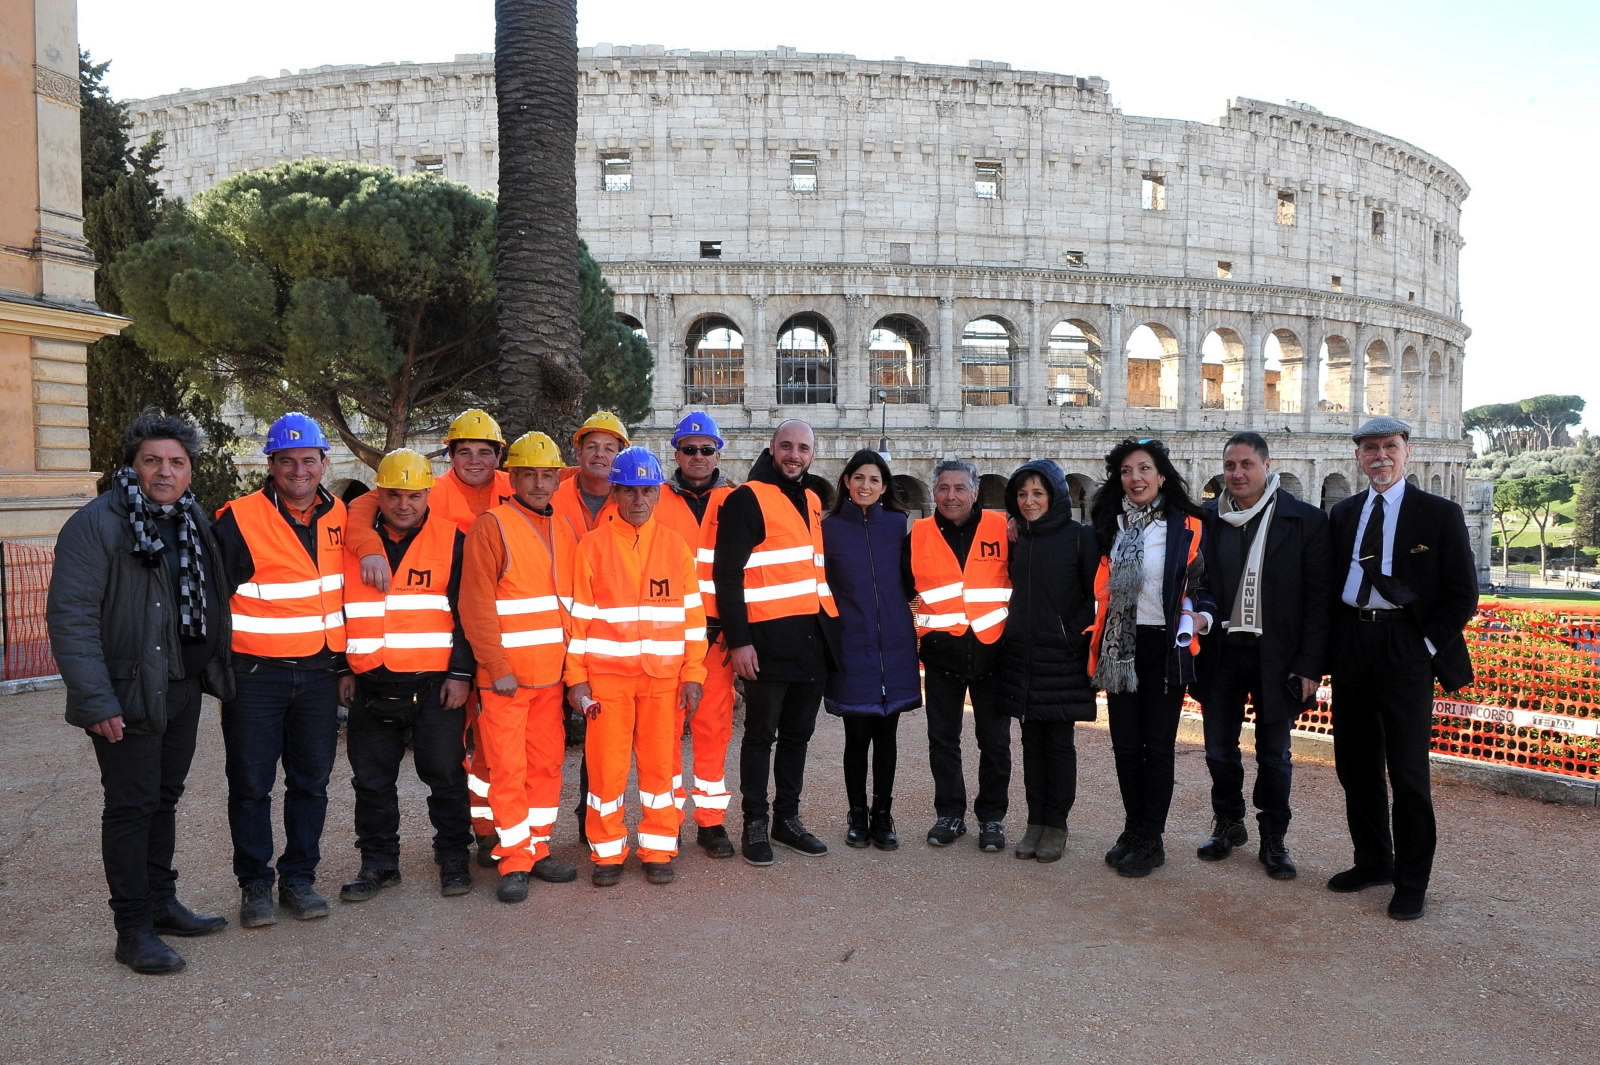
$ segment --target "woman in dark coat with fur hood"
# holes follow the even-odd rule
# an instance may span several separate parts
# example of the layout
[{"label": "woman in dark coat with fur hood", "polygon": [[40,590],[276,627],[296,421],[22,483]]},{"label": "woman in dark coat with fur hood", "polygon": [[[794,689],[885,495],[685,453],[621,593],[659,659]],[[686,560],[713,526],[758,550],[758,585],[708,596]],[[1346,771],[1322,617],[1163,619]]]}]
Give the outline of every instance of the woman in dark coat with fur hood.
[{"label": "woman in dark coat with fur hood", "polygon": [[1012,475],[1006,487],[1005,506],[1018,532],[1009,563],[1012,588],[999,669],[999,705],[1005,712],[1020,719],[1028,825],[1014,852],[1018,858],[1052,863],[1063,856],[1067,834],[1067,818],[1076,796],[1075,722],[1094,720],[1097,706],[1088,671],[1089,630],[1094,618],[1093,580],[1099,555],[1092,531],[1071,517],[1071,500],[1065,476],[1054,461],[1043,459],[1027,462]]}]

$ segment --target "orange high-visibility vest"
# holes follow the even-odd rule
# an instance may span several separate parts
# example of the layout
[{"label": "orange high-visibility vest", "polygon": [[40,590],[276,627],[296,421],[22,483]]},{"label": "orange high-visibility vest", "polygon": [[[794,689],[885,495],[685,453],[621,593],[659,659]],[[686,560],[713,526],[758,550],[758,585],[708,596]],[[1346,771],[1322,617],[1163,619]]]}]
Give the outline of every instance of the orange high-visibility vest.
[{"label": "orange high-visibility vest", "polygon": [[745,597],[749,622],[756,623],[785,617],[813,615],[820,610],[835,618],[839,614],[826,581],[821,527],[822,515],[820,502],[813,491],[805,490],[810,526],[779,487],[764,482],[750,481],[746,485],[755,495],[760,506],[765,528],[765,538],[752,552],[744,567]]},{"label": "orange high-visibility vest", "polygon": [[597,513],[592,515],[579,489],[579,478],[574,471],[573,476],[563,478],[559,486],[551,498],[550,504],[555,514],[564,516],[570,522],[580,537],[606,523],[618,512],[615,503],[608,500]]},{"label": "orange high-visibility vest", "polygon": [[566,673],[568,686],[586,682],[594,673],[704,682],[705,620],[692,551],[680,535],[652,520],[637,528],[618,517],[580,540],[574,583]]},{"label": "orange high-visibility vest", "polygon": [[[513,502],[492,508],[479,520],[495,521],[504,541],[506,564],[495,590],[495,608],[500,624],[500,638],[519,686],[542,687],[560,683],[566,652],[566,617],[572,606],[570,597],[563,597],[574,569],[577,539],[568,522],[558,514],[551,515],[552,543],[547,543],[536,527],[532,516]],[[490,683],[494,678],[480,678],[481,683]]]},{"label": "orange high-visibility vest", "polygon": [[720,508],[734,487],[724,479],[710,492],[703,518],[698,520],[681,494],[669,484],[664,486],[653,517],[664,526],[678,532],[694,551],[704,610],[708,618],[716,617],[714,584],[712,577],[716,538]]},{"label": "orange high-visibility vest", "polygon": [[[1103,554],[1098,565],[1094,583],[1097,606],[1095,619],[1089,630],[1090,637],[1088,673],[1092,678],[1097,668],[1103,635],[1110,604],[1111,561],[1108,554]],[[1184,515],[1184,525],[1192,534],[1185,565],[1192,565],[1201,548],[1202,528],[1201,518],[1191,515]],[[1191,655],[1199,655],[1201,640],[1195,639],[1188,645]],[[1172,523],[1169,518],[1167,536],[1173,535]],[[1164,566],[1164,559],[1157,564]]]},{"label": "orange high-visibility vest", "polygon": [[332,508],[316,522],[317,556],[314,561],[275,502],[262,490],[225,504],[222,513],[232,511],[254,562],[253,580],[239,586],[230,601],[234,652],[265,658],[306,658],[327,648],[336,652],[345,650],[345,626],[343,610],[344,559],[343,538],[346,515],[343,503],[334,499]]},{"label": "orange high-visibility vest", "polygon": [[982,511],[964,563],[958,561],[932,516],[914,522],[911,534],[911,564],[922,611],[915,616],[918,638],[932,631],[959,636],[971,630],[981,643],[995,643],[1003,633],[1011,590],[1009,571],[1010,548],[1005,515],[995,511]]},{"label": "orange high-visibility vest", "polygon": [[398,673],[445,672],[448,668],[454,624],[447,591],[452,574],[453,551],[457,527],[429,509],[425,523],[407,547],[386,595],[361,582],[359,558],[352,552],[346,551],[345,576],[346,655],[351,668],[360,674],[381,666]]},{"label": "orange high-visibility vest", "polygon": [[514,495],[508,472],[497,469],[493,475],[487,507],[475,511],[463,485],[453,469],[435,479],[428,501],[430,515],[445,520],[465,533],[480,514],[493,507],[509,502]]}]

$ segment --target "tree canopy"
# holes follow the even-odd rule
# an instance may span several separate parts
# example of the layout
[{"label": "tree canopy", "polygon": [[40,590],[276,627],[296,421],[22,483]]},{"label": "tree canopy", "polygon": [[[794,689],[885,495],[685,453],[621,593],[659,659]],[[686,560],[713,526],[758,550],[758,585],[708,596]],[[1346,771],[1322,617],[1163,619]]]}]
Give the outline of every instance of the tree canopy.
[{"label": "tree canopy", "polygon": [[1566,476],[1537,476],[1505,479],[1496,482],[1494,489],[1495,516],[1501,527],[1502,566],[1507,564],[1511,536],[1507,536],[1507,517],[1514,515],[1524,518],[1517,536],[1532,522],[1539,528],[1541,573],[1547,568],[1548,540],[1549,528],[1556,504],[1571,499],[1573,494],[1573,484]]},{"label": "tree canopy", "polygon": [[1585,403],[1581,396],[1546,394],[1513,402],[1485,404],[1462,412],[1463,428],[1469,432],[1482,433],[1486,439],[1488,453],[1499,451],[1509,456],[1525,450],[1558,447],[1569,443],[1565,429],[1580,422]]},{"label": "tree canopy", "polygon": [[1558,432],[1567,427],[1579,424],[1585,403],[1582,396],[1547,394],[1524,399],[1518,404],[1526,417],[1543,435],[1544,446],[1548,448],[1556,446]]}]

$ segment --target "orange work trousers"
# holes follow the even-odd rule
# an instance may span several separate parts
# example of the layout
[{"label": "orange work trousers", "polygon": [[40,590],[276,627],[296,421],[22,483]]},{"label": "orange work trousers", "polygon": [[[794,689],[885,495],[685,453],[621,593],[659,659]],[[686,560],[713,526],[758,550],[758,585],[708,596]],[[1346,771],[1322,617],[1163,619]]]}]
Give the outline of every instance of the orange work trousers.
[{"label": "orange work trousers", "polygon": [[636,757],[641,818],[638,829],[638,851],[641,862],[669,862],[677,853],[681,814],[674,800],[672,785],[680,723],[676,713],[678,681],[643,676],[590,675],[591,696],[601,704],[601,714],[588,722],[585,749],[589,781],[585,829],[595,865],[621,864],[629,852],[624,814],[624,798],[631,765]]},{"label": "orange work trousers", "polygon": [[707,678],[703,684],[702,700],[690,721],[692,749],[692,790],[685,790],[681,740],[686,710],[676,709],[673,786],[676,804],[681,811],[687,798],[692,797],[694,804],[693,817],[698,827],[723,825],[731,797],[725,778],[726,757],[732,736],[735,698],[733,670],[721,637],[708,648],[705,660]]},{"label": "orange work trousers", "polygon": [[487,796],[498,841],[494,851],[500,874],[531,871],[534,863],[548,855],[551,832],[559,807],[564,746],[564,687],[559,683],[543,688],[519,688],[513,696],[499,696],[491,689],[480,689],[482,705],[477,722],[477,740],[486,753],[491,772]]},{"label": "orange work trousers", "polygon": [[481,838],[496,833],[492,810],[488,803],[488,795],[490,771],[485,747],[478,735],[477,719],[482,707],[479,691],[475,688],[470,691],[464,707],[464,741],[467,752],[465,765],[471,801],[470,812],[474,836]]}]

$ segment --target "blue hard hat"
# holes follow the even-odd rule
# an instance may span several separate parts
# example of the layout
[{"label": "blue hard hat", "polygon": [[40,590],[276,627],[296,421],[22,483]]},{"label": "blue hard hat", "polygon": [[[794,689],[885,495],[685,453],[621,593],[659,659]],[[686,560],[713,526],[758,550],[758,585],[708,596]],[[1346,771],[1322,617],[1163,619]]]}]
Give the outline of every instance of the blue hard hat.
[{"label": "blue hard hat", "polygon": [[317,422],[302,412],[289,412],[277,419],[268,429],[263,452],[268,455],[280,450],[308,447],[319,448],[325,452],[331,450],[331,446]]},{"label": "blue hard hat", "polygon": [[614,485],[637,486],[662,485],[665,480],[660,464],[651,451],[644,446],[632,446],[622,450],[615,456],[609,476],[609,483]]},{"label": "blue hard hat", "polygon": [[704,411],[694,410],[687,415],[678,423],[670,442],[672,447],[676,448],[681,439],[691,436],[702,436],[711,438],[720,450],[725,444],[715,420]]}]

